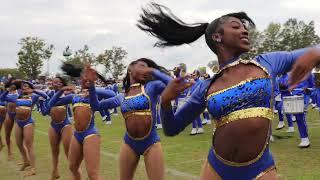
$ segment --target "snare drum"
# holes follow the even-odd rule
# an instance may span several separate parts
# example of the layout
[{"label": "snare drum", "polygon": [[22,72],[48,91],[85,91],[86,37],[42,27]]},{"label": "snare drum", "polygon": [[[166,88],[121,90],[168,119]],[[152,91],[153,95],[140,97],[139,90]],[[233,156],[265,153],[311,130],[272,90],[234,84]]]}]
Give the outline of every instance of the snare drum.
[{"label": "snare drum", "polygon": [[289,96],[283,97],[283,110],[285,114],[299,114],[304,113],[304,96],[301,96],[295,95],[293,96]]}]

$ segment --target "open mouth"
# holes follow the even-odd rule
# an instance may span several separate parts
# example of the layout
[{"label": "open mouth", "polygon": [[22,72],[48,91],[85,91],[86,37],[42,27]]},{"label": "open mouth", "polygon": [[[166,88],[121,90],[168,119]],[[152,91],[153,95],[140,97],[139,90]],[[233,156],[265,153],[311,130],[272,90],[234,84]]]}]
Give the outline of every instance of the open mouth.
[{"label": "open mouth", "polygon": [[249,38],[246,36],[244,37],[239,38],[241,39],[241,40],[246,42],[249,43]]}]

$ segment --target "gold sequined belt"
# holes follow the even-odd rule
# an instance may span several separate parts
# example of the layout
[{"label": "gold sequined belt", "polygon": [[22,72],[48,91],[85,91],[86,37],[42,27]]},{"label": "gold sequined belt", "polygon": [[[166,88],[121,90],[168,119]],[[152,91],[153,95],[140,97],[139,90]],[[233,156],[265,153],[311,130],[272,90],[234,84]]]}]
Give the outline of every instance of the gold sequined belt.
[{"label": "gold sequined belt", "polygon": [[123,116],[125,119],[131,116],[135,115],[139,116],[143,116],[152,115],[151,111],[149,110],[145,111],[131,111],[124,113],[123,112]]},{"label": "gold sequined belt", "polygon": [[264,118],[271,120],[274,118],[274,115],[271,109],[270,108],[260,107],[253,107],[255,108],[251,108],[235,111],[234,112],[227,114],[229,115],[224,116],[218,121],[216,121],[216,128],[222,127],[222,126],[231,122],[244,119],[257,117]]},{"label": "gold sequined belt", "polygon": [[31,107],[27,106],[19,106],[15,108],[20,109],[32,110],[31,109]]}]

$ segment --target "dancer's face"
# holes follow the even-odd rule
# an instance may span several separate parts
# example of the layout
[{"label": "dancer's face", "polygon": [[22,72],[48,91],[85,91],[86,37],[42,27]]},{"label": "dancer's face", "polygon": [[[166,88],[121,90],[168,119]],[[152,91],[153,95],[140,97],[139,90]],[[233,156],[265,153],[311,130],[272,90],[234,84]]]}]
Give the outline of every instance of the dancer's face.
[{"label": "dancer's face", "polygon": [[222,25],[223,33],[219,35],[221,35],[221,41],[223,44],[223,46],[234,49],[236,53],[240,53],[239,54],[247,52],[250,50],[250,45],[248,31],[242,21],[236,18],[232,17],[231,17],[226,20],[226,22]]},{"label": "dancer's face", "polygon": [[147,68],[148,66],[145,62],[141,61],[138,61],[137,63],[129,67],[129,69],[131,72],[131,74],[130,74],[133,79],[140,83],[143,83],[150,79],[152,77],[149,75],[143,74],[138,71],[144,68]]},{"label": "dancer's face", "polygon": [[51,89],[49,90],[53,89],[53,81],[52,80],[48,80],[47,85],[48,89]]},{"label": "dancer's face", "polygon": [[56,90],[61,89],[63,86],[63,82],[58,78],[54,78],[52,82],[53,88]]},{"label": "dancer's face", "polygon": [[25,83],[23,83],[22,88],[22,93],[25,94],[29,94],[32,89],[29,84]]},{"label": "dancer's face", "polygon": [[81,85],[82,89],[88,89],[90,85],[90,82],[88,77],[86,76],[88,75],[83,74],[81,77]]}]

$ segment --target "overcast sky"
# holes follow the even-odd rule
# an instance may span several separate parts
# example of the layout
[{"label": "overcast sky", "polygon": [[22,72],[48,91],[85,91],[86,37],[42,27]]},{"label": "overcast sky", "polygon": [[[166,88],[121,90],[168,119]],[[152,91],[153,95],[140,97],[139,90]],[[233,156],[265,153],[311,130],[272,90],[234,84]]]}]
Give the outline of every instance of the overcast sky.
[{"label": "overcast sky", "polygon": [[[206,66],[207,62],[216,58],[206,45],[203,37],[193,44],[176,47],[161,49],[152,47],[156,39],[139,30],[135,25],[142,8],[140,7],[151,1],[141,0],[8,0],[10,1],[1,0],[0,13],[0,22],[1,26],[0,41],[0,68],[9,67],[16,67],[17,57],[17,52],[19,49],[18,41],[23,37],[28,36],[36,36],[41,38],[55,46],[54,53],[51,59],[50,66],[51,72],[58,72],[63,49],[68,45],[74,50],[81,48],[86,43],[89,47],[91,52],[98,53],[113,46],[121,46],[128,51],[127,63],[141,57],[147,57],[152,59],[169,69],[181,62],[187,63],[188,71],[200,66]],[[168,6],[179,17],[187,23],[199,22],[210,22],[214,19],[226,13],[241,11],[246,11],[249,16],[255,21],[259,30],[263,29],[271,22],[278,22],[283,23],[289,18],[294,17],[307,22],[314,20],[315,22],[317,34],[320,34],[320,13],[319,8],[320,4],[319,0],[241,0],[237,1],[233,0],[224,0],[220,1],[212,0],[159,0],[155,2]],[[46,71],[46,63],[42,70]]]}]

